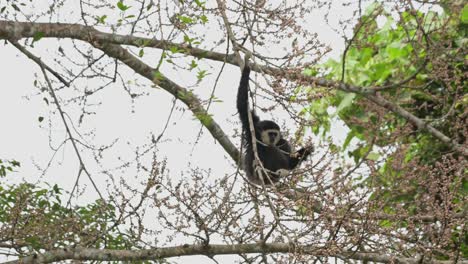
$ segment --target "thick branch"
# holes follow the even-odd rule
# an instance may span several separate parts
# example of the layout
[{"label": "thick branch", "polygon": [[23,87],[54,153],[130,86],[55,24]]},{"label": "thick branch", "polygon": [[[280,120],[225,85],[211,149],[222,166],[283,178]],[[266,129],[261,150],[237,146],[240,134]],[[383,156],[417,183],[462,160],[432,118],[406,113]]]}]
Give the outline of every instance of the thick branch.
[{"label": "thick branch", "polygon": [[[97,30],[92,27],[77,24],[57,23],[42,23],[22,22],[4,21],[0,20],[0,39],[16,39],[34,37],[39,33],[43,34],[43,38],[69,38],[82,40],[88,42],[93,40],[103,42],[141,47],[149,47],[167,50],[175,46],[179,50],[183,50],[186,54],[201,58],[205,57],[218,61],[224,61],[226,54],[224,53],[214,52],[194,47],[187,44],[174,43],[169,41],[159,40],[152,38],[137,37],[130,35],[122,35],[102,32]],[[228,55],[229,63],[234,60],[234,55]]]},{"label": "thick branch", "polygon": [[[235,58],[235,55],[227,55],[192,47],[188,45],[175,43],[153,39],[107,33],[100,32],[91,27],[74,24],[40,23],[0,21],[0,39],[17,39],[37,36],[38,33],[42,33],[43,37],[64,38],[68,38],[79,39],[88,42],[123,44],[127,45],[151,47],[165,49],[175,46],[185,51],[185,53],[193,56],[206,58],[217,61],[221,61],[240,66],[240,62]],[[427,131],[436,138],[448,145],[454,150],[468,157],[468,148],[454,141],[435,128],[409,112],[397,105],[376,94],[377,87],[367,88],[350,85],[340,82],[331,81],[323,78],[307,77],[297,73],[301,69],[280,69],[256,64],[252,64],[251,67],[253,71],[263,72],[270,75],[279,76],[283,76],[291,80],[326,87],[338,89],[347,92],[351,92],[363,95],[364,97],[378,105],[387,109],[404,118],[413,124],[419,129]],[[229,152],[232,158],[233,152]]]},{"label": "thick branch", "polygon": [[193,113],[208,130],[212,135],[221,145],[231,157],[235,161],[237,162],[239,155],[238,150],[221,128],[207,112],[203,107],[199,99],[196,95],[167,78],[162,73],[142,62],[119,45],[104,43],[92,42],[93,45],[104,52],[109,56],[115,58],[124,63],[129,67],[144,77],[150,80],[157,85],[170,93],[175,97],[183,102]]},{"label": "thick branch", "polygon": [[[408,258],[392,256],[378,253],[346,251],[332,253],[328,250],[321,247],[315,247],[309,246],[298,248],[291,247],[291,244],[281,243],[271,243],[267,244],[248,244],[226,245],[189,245],[141,250],[117,250],[103,249],[81,248],[82,247],[59,249],[22,258],[15,261],[4,262],[4,264],[13,264],[20,263],[24,264],[33,263],[48,263],[67,260],[96,261],[137,261],[158,260],[173,257],[200,255],[213,256],[217,255],[238,254],[281,253],[289,253],[298,252],[319,257],[336,257],[355,260],[370,261],[385,263],[405,263],[412,264],[421,263],[419,258]],[[453,263],[448,261],[434,261],[426,260],[422,263],[431,263],[438,264]],[[465,259],[458,263],[464,264],[468,263]]]},{"label": "thick branch", "polygon": [[[205,110],[196,95],[167,78],[155,69],[142,62],[119,45],[109,44],[115,42],[125,44],[129,44],[128,39],[138,43],[138,38],[126,37],[104,33],[97,31],[90,27],[73,24],[28,23],[0,21],[0,38],[4,38],[16,40],[20,38],[35,36],[38,32],[42,32],[45,37],[56,37],[60,38],[64,37],[85,40],[108,55],[121,61],[136,72],[170,93],[183,102],[187,106],[209,131],[215,139],[217,139],[233,160],[237,162],[239,154],[237,149],[220,127]],[[160,48],[169,47],[166,41],[154,41],[153,44]],[[197,54],[201,54],[200,50],[195,50],[192,55]]]},{"label": "thick branch", "polygon": [[440,131],[429,124],[398,105],[389,101],[380,95],[372,88],[368,88],[351,85],[345,83],[328,80],[321,78],[310,77],[295,73],[287,74],[279,72],[275,70],[267,73],[272,74],[280,74],[291,80],[309,84],[310,85],[326,87],[332,88],[348,92],[359,94],[378,105],[392,112],[405,119],[414,125],[419,129],[428,132],[433,136],[449,146],[453,150],[458,152],[465,156],[468,156],[468,148],[464,145],[458,143],[445,135]]}]

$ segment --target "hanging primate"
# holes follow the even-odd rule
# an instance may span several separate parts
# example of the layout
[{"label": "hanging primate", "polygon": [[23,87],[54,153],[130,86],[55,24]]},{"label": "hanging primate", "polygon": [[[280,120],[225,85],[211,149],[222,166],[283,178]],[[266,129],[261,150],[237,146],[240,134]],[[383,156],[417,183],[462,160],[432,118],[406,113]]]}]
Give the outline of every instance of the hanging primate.
[{"label": "hanging primate", "polygon": [[245,150],[245,154],[243,158],[243,167],[250,182],[262,185],[262,178],[265,185],[272,184],[278,182],[281,177],[285,176],[312,152],[312,147],[303,148],[295,153],[291,153],[291,145],[281,136],[280,128],[276,123],[270,120],[260,120],[253,110],[251,113],[255,134],[256,142],[255,143],[259,159],[263,166],[263,168],[256,163],[253,148],[251,131],[250,131],[248,115],[249,110],[248,93],[250,68],[246,60],[242,73],[238,90],[237,101],[237,107],[242,125],[243,134],[242,139]]}]

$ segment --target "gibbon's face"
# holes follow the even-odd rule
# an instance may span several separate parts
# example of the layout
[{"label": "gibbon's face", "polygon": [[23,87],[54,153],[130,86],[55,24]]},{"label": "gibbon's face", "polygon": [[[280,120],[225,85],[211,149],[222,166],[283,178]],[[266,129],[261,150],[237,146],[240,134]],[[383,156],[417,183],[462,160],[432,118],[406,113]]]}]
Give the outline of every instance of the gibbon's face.
[{"label": "gibbon's face", "polygon": [[280,140],[281,138],[280,129],[278,125],[274,122],[269,120],[264,120],[257,123],[258,127],[257,128],[260,133],[260,139],[263,143],[268,145],[271,146],[276,146]]},{"label": "gibbon's face", "polygon": [[270,146],[276,146],[278,143],[280,139],[280,131],[277,129],[268,129],[261,132],[261,141],[266,144]]}]

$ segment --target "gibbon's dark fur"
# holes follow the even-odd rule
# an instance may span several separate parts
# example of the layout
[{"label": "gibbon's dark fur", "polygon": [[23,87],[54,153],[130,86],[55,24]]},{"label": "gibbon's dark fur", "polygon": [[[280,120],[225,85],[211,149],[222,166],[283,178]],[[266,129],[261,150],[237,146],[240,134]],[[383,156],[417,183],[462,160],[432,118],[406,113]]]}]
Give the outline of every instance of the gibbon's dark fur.
[{"label": "gibbon's dark fur", "polygon": [[255,159],[254,155],[251,132],[249,127],[248,114],[249,109],[248,94],[250,68],[247,61],[242,73],[238,90],[237,101],[237,107],[242,126],[243,132],[242,139],[245,150],[245,154],[243,158],[243,167],[250,182],[257,184],[262,183],[259,173],[262,173],[264,184],[268,185],[278,182],[281,176],[293,169],[312,152],[312,148],[301,148],[295,155],[291,155],[291,147],[288,141],[283,138],[280,132],[280,128],[275,122],[268,120],[262,120],[256,115],[254,111],[251,111],[255,134],[257,140],[256,145],[258,156],[268,174],[266,176],[260,166],[254,166]]}]

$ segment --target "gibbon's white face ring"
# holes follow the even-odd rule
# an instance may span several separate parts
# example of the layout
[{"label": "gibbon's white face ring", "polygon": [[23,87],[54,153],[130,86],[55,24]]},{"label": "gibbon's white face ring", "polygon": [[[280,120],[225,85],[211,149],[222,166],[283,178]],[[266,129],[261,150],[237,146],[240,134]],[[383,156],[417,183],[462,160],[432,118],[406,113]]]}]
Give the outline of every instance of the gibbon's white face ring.
[{"label": "gibbon's white face ring", "polygon": [[278,143],[280,139],[280,131],[276,129],[268,129],[261,132],[261,141],[266,144],[272,146],[276,146]]}]

